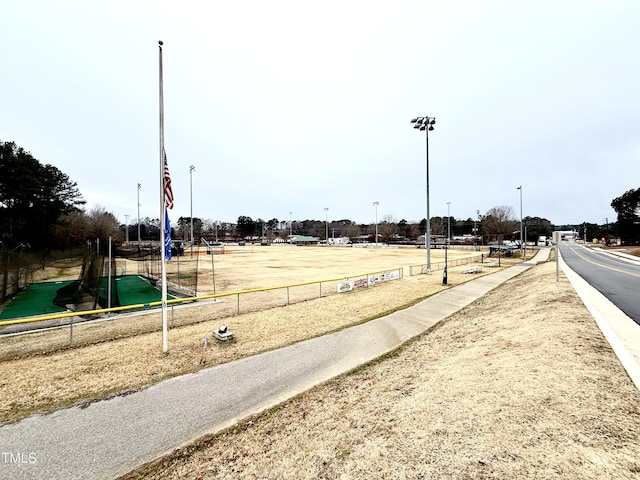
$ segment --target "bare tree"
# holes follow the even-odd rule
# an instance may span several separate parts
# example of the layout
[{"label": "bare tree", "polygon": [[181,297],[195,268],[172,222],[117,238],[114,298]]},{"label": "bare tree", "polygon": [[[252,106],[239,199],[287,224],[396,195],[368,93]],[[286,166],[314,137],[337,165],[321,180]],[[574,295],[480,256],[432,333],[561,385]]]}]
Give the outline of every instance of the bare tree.
[{"label": "bare tree", "polygon": [[382,241],[389,242],[398,231],[397,219],[393,215],[387,214],[382,219],[378,226],[378,232],[382,237]]},{"label": "bare tree", "polygon": [[111,237],[116,241],[123,241],[123,233],[115,216],[111,212],[107,212],[105,208],[100,206],[98,206],[91,209],[87,217],[88,218],[89,232],[90,237],[101,238],[105,239]]},{"label": "bare tree", "polygon": [[82,245],[91,236],[89,222],[83,210],[77,210],[69,213],[60,217],[56,225],[52,226],[52,235],[55,242],[58,246],[68,247]]},{"label": "bare tree", "polygon": [[445,222],[443,218],[444,217],[432,217],[431,220],[431,235],[445,235],[446,233]]},{"label": "bare tree", "polygon": [[508,206],[497,206],[488,210],[481,222],[482,231],[486,234],[491,235],[496,235],[511,236],[517,227],[518,222],[512,207]]},{"label": "bare tree", "polygon": [[352,241],[356,239],[362,234],[360,226],[352,222],[344,227],[343,230],[342,234],[347,237],[349,237]]}]

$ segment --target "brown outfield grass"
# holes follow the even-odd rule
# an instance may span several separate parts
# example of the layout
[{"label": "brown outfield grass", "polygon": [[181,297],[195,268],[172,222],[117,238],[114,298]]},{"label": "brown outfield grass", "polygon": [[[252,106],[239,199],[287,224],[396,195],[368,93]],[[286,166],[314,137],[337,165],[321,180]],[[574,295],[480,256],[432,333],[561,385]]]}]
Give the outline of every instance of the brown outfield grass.
[{"label": "brown outfield grass", "polygon": [[[0,422],[14,421],[29,415],[142,388],[169,377],[187,373],[277,348],[364,322],[391,310],[403,308],[442,289],[442,272],[409,277],[407,265],[424,262],[425,250],[414,249],[397,250],[336,248],[296,248],[258,247],[242,255],[224,255],[217,259],[217,276],[234,290],[302,281],[362,273],[405,266],[405,279],[386,282],[344,294],[335,294],[335,282],[326,285],[325,297],[318,298],[316,283],[308,300],[286,306],[283,291],[279,292],[281,306],[264,310],[265,294],[242,300],[242,309],[251,311],[235,316],[235,296],[218,303],[198,303],[174,310],[173,317],[175,327],[169,330],[169,355],[162,355],[161,318],[159,311],[102,322],[76,325],[73,330],[74,346],[69,348],[69,328],[11,337],[0,337]],[[211,344],[205,349],[203,340],[222,323],[226,323],[234,333],[236,341],[228,345]],[[463,266],[450,269],[449,287],[477,277],[461,274]],[[451,257],[477,255],[472,251],[452,252]],[[433,262],[439,261],[443,251],[433,251]],[[515,258],[501,261],[506,265],[521,261]],[[492,268],[485,268],[482,274],[493,272]]]},{"label": "brown outfield grass", "polygon": [[554,263],[545,263],[526,271],[387,356],[333,380],[216,435],[204,438],[130,475],[125,478],[191,479],[372,478],[430,478],[631,479],[640,477],[640,393],[635,388],[589,314],[564,276],[556,284]]}]

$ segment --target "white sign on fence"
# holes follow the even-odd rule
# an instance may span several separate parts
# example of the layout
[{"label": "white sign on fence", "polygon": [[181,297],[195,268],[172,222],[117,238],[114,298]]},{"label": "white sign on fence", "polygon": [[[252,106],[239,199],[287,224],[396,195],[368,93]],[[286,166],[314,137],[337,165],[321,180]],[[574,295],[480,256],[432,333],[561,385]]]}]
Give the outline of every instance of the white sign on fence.
[{"label": "white sign on fence", "polygon": [[383,277],[382,279],[383,281],[388,280],[392,280],[401,278],[400,277],[400,272],[399,270],[395,270],[386,273],[381,276]]},{"label": "white sign on fence", "polygon": [[337,292],[341,293],[364,287],[371,286],[379,282],[390,280],[401,279],[401,274],[400,270],[394,270],[385,273],[375,274],[367,276],[355,278],[354,280],[345,280],[337,283]]},{"label": "white sign on fence", "polygon": [[381,274],[369,275],[369,286],[379,282],[390,280],[399,279],[400,277],[400,270],[394,270],[389,272]]},{"label": "white sign on fence", "polygon": [[353,282],[349,280],[344,280],[346,281],[338,282],[337,285],[337,293],[342,293],[347,292],[353,290]]}]

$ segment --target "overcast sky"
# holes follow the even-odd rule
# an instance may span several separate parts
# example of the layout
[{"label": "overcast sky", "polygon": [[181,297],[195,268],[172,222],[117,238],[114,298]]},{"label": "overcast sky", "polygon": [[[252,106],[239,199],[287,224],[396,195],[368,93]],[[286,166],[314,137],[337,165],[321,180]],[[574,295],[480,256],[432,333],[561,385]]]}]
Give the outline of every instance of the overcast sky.
[{"label": "overcast sky", "polygon": [[435,130],[429,134],[430,216],[446,216],[449,201],[451,216],[464,220],[497,206],[510,206],[519,219],[521,191],[523,215],[545,217],[555,225],[616,221],[610,200],[640,185],[640,61],[640,4],[637,0],[511,1],[209,1],[22,1],[5,2],[0,19],[1,91],[0,140],[15,142],[44,164],[53,164],[77,183],[89,209],[100,206],[115,214],[121,222],[135,223],[139,182],[140,217],[160,217],[158,86],[158,40],[164,40],[165,143],[176,201],[171,220],[190,215],[190,165],[193,165],[193,215],[199,218],[235,222],[238,216],[288,220],[325,219],[350,219],[360,223],[374,223],[376,202],[379,216],[418,221],[426,216],[425,134],[412,128],[411,117],[435,116]]}]

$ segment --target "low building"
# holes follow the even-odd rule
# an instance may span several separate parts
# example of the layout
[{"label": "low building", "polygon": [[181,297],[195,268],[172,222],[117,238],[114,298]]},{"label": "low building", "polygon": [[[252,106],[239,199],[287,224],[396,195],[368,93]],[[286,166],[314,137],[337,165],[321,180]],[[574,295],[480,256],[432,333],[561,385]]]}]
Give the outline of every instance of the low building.
[{"label": "low building", "polygon": [[317,237],[301,235],[293,235],[289,237],[289,243],[296,245],[318,245],[320,239]]}]

